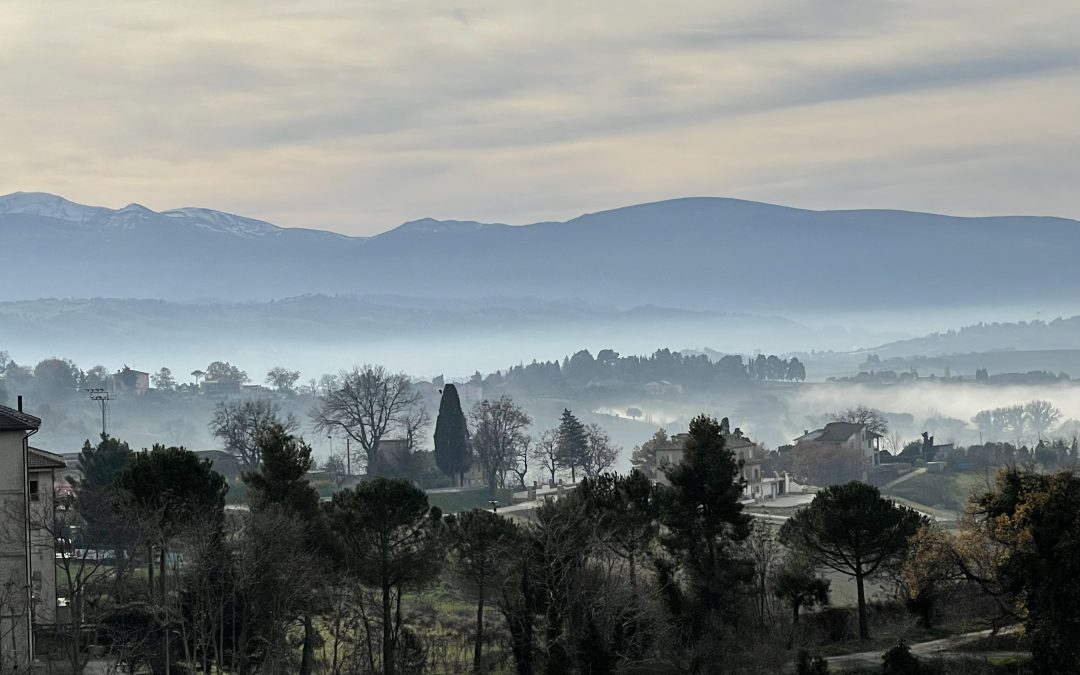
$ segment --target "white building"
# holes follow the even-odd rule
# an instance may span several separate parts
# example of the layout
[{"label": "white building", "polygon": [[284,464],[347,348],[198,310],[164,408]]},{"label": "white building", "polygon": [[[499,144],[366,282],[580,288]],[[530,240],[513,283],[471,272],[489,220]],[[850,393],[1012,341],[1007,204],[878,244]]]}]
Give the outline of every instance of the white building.
[{"label": "white building", "polygon": [[[741,477],[744,483],[743,499],[761,500],[772,499],[788,491],[786,476],[765,476],[761,469],[762,448],[745,437],[736,428],[735,433],[724,434],[725,449],[732,452],[741,466]],[[657,483],[669,485],[664,468],[682,462],[685,445],[690,435],[685,433],[672,436],[669,443],[656,449]]]}]

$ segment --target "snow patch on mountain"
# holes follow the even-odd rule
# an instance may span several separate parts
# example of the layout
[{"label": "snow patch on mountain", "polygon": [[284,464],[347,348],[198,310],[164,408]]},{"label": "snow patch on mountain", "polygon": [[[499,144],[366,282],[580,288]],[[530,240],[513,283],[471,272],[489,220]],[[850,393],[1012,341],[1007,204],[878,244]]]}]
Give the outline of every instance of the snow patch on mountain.
[{"label": "snow patch on mountain", "polygon": [[0,196],[0,215],[19,214],[51,218],[70,222],[85,223],[112,212],[106,208],[81,205],[52,194],[36,192],[16,192],[8,195]]},{"label": "snow patch on mountain", "polygon": [[185,207],[161,212],[164,216],[202,228],[218,232],[227,233],[246,238],[258,237],[280,233],[282,229],[267,222],[203,208],[191,207]]}]

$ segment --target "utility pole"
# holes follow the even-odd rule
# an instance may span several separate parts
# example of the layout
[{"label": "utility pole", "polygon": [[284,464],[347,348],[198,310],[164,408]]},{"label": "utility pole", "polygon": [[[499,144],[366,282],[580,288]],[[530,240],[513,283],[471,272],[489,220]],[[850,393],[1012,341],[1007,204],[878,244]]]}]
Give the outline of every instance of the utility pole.
[{"label": "utility pole", "polygon": [[351,451],[350,442],[351,438],[347,434],[346,439],[346,454],[347,476],[351,476]]},{"label": "utility pole", "polygon": [[84,390],[88,392],[90,400],[99,402],[101,411],[102,427],[102,439],[106,438],[107,432],[107,412],[108,402],[113,399],[112,393],[103,388],[88,388]]}]

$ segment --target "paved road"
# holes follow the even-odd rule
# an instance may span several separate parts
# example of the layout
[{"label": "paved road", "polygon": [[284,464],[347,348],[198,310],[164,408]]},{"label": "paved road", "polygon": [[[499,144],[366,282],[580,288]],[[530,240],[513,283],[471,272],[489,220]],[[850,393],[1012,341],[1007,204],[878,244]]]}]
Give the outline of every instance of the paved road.
[{"label": "paved road", "polygon": [[[1025,657],[1031,655],[1025,652],[984,652],[956,651],[959,647],[991,635],[992,631],[988,629],[910,645],[911,653],[921,659],[971,657],[975,658],[1004,657]],[[856,653],[826,658],[831,668],[839,671],[880,667],[885,649]],[[1018,627],[1010,627],[998,631],[998,635],[1017,631]]]},{"label": "paved road", "polygon": [[927,472],[927,468],[923,467],[923,468],[916,469],[901,476],[887,483],[879,488],[883,491],[887,490],[916,476],[924,474]]}]

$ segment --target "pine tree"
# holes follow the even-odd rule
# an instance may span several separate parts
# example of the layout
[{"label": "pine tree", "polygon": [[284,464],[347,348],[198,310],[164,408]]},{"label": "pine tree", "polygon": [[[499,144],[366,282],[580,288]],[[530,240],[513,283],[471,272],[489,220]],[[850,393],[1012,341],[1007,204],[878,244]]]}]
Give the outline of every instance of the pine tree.
[{"label": "pine tree", "polygon": [[436,464],[442,472],[458,481],[458,486],[463,485],[464,475],[472,465],[472,458],[468,442],[468,430],[455,385],[448,384],[443,388],[439,411],[434,432],[434,456]]},{"label": "pine tree", "polygon": [[[256,471],[243,474],[242,478],[249,489],[252,512],[258,513],[277,508],[302,524],[306,540],[305,545],[312,551],[319,551],[328,536],[317,490],[309,482],[306,474],[314,465],[310,447],[303,440],[292,435],[284,425],[273,423],[259,431],[257,443],[262,462]],[[313,673],[315,655],[314,651],[315,633],[313,615],[317,599],[314,594],[307,594],[291,609],[300,617],[304,630],[301,662],[297,671],[302,675]]]},{"label": "pine tree", "polygon": [[720,425],[714,418],[702,415],[691,420],[683,461],[665,469],[669,484],[657,492],[662,524],[666,531],[660,538],[664,547],[675,560],[681,563],[686,573],[686,584],[683,607],[692,633],[699,638],[716,629],[716,622],[728,620],[736,602],[739,584],[749,580],[749,571],[736,555],[735,544],[746,539],[750,532],[750,519],[743,511],[741,500],[743,487],[739,462],[732,451],[726,448]]},{"label": "pine tree", "polygon": [[96,446],[92,446],[89,440],[85,441],[78,458],[80,477],[68,480],[79,490],[101,491],[111,486],[116,476],[124,470],[132,459],[132,452],[127,443],[104,435]]},{"label": "pine tree", "polygon": [[405,588],[416,588],[437,578],[442,562],[445,543],[441,526],[442,512],[430,506],[426,494],[406,481],[379,477],[334,495],[327,511],[330,531],[333,535],[340,563],[344,570],[363,584],[377,588],[381,592],[382,668],[384,675],[396,675],[395,659],[402,639],[408,639],[402,630],[401,596]]},{"label": "pine tree", "polygon": [[119,476],[125,471],[134,456],[128,444],[113,437],[103,436],[97,446],[92,446],[89,440],[85,441],[78,458],[79,477],[68,477],[68,482],[74,489],[74,506],[85,522],[85,526],[82,536],[98,545],[119,545],[130,530],[122,524],[123,516],[118,513],[118,500],[113,494],[111,489]]},{"label": "pine tree", "polygon": [[569,409],[564,409],[558,431],[558,453],[559,463],[564,467],[570,468],[571,472],[572,482],[576,482],[576,470],[584,464],[589,447],[587,431],[584,426]]},{"label": "pine tree", "polygon": [[869,639],[869,633],[864,586],[866,579],[883,570],[903,552],[909,540],[926,521],[916,512],[883,497],[877,487],[854,481],[846,484],[830,486],[819,492],[809,507],[800,511],[783,524],[779,534],[783,543],[806,554],[818,565],[852,577],[856,581],[860,638]]},{"label": "pine tree", "polygon": [[306,474],[314,465],[310,446],[289,433],[285,427],[279,424],[273,424],[260,432],[257,443],[263,460],[258,470],[243,474],[242,479],[249,489],[252,509],[258,511],[277,504],[296,516],[308,521],[317,521],[320,517],[319,495],[308,480]]}]

